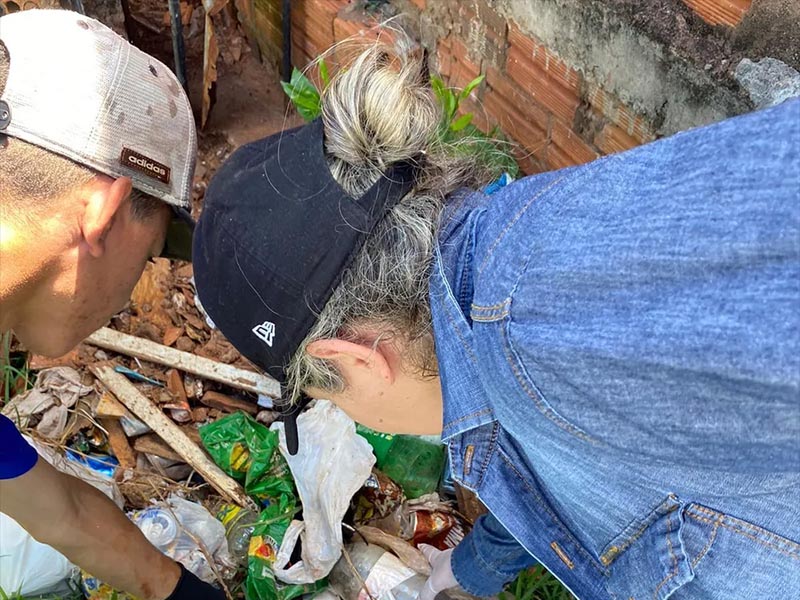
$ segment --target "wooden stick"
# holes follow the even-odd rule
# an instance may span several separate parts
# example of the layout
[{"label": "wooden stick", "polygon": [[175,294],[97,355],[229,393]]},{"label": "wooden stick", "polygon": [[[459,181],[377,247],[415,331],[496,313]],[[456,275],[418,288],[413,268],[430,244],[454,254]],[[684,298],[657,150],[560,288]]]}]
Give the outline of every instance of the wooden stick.
[{"label": "wooden stick", "polygon": [[139,436],[134,440],[133,447],[137,452],[141,452],[147,454],[151,454],[165,459],[177,461],[183,461],[182,457],[175,452],[172,448],[157,435],[152,433]]},{"label": "wooden stick", "polygon": [[107,430],[108,436],[109,444],[120,464],[125,469],[133,469],[137,466],[136,454],[131,447],[127,437],[124,432],[118,419],[112,418],[101,418],[99,423]]},{"label": "wooden stick", "polygon": [[188,373],[225,384],[235,388],[273,397],[280,396],[280,387],[277,381],[264,375],[201,357],[134,336],[118,332],[109,328],[102,328],[87,338],[86,342],[99,347],[159,364],[169,366]]},{"label": "wooden stick", "polygon": [[142,394],[123,376],[115,372],[112,366],[96,364],[89,367],[92,372],[122,404],[160,436],[179,456],[199,473],[226,499],[243,507],[255,505],[246,494],[240,484],[227,475],[214,463],[206,455],[191,439],[152,402]]}]

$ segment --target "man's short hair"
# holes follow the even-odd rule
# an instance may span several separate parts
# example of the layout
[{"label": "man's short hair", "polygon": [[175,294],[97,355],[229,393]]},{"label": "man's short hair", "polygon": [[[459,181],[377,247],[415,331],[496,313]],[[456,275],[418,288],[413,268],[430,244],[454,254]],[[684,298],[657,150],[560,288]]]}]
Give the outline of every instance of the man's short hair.
[{"label": "man's short hair", "polygon": [[[18,139],[0,135],[0,199],[5,200],[44,201],[62,196],[74,189],[89,182],[98,173],[92,169],[71,160]],[[135,190],[131,195],[131,208],[133,217],[139,220],[145,220],[157,212],[165,203],[154,197]],[[0,96],[4,89],[8,78],[9,68],[9,59],[7,50],[0,40]]]}]

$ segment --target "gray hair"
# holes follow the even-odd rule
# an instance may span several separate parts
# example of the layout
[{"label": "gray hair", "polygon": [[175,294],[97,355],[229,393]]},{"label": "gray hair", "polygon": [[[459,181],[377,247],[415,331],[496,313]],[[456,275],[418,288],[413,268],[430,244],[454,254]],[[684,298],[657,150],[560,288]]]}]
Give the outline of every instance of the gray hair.
[{"label": "gray hair", "polygon": [[346,383],[332,361],[311,357],[305,350],[312,341],[334,338],[360,341],[359,330],[366,326],[379,332],[379,341],[392,340],[401,344],[408,367],[421,376],[437,373],[428,296],[429,280],[441,213],[448,196],[459,188],[476,186],[488,182],[490,171],[471,154],[441,141],[442,114],[425,75],[423,60],[408,53],[399,53],[381,43],[373,43],[337,74],[322,94],[322,114],[326,138],[325,146],[331,173],[347,192],[357,197],[371,187],[391,164],[412,159],[419,163],[416,187],[376,226],[357,255],[288,366],[287,379],[292,401],[298,399],[304,388],[313,387],[333,392],[345,390]]}]

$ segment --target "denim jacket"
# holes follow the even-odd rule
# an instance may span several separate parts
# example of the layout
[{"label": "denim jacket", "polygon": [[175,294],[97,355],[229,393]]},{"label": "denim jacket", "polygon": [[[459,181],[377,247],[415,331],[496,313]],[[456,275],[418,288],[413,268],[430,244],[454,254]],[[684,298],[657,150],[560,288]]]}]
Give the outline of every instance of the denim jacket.
[{"label": "denim jacket", "polygon": [[583,166],[525,178],[490,196],[472,194],[455,201],[444,218],[429,292],[444,401],[444,432],[456,481],[476,492],[490,511],[452,555],[453,573],[466,590],[477,595],[493,595],[521,569],[539,560],[580,599],[800,598],[800,125],[800,100],[688,132]]}]

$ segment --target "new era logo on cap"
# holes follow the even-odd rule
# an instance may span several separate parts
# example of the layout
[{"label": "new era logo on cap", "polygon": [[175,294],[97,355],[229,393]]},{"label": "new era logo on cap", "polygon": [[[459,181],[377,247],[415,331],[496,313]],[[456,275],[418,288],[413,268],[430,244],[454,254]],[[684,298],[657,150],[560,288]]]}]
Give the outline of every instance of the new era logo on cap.
[{"label": "new era logo on cap", "polygon": [[258,338],[272,348],[275,334],[275,324],[269,321],[264,321],[264,322],[255,326],[252,331],[256,336]]}]

